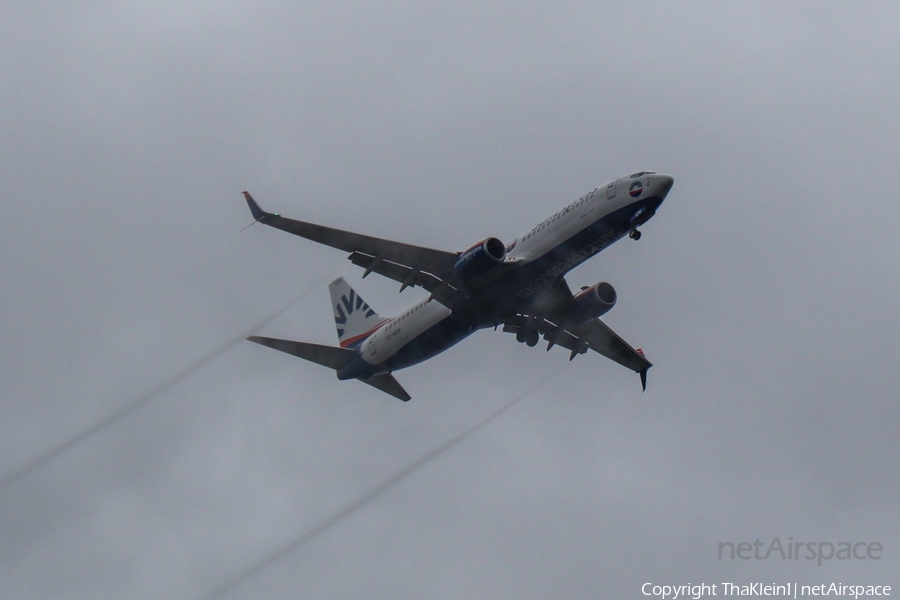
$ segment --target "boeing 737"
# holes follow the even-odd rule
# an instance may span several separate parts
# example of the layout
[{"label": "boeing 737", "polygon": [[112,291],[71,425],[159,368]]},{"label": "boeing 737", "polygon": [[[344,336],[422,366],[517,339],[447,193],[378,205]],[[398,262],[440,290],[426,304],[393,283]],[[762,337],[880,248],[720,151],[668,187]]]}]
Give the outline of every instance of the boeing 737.
[{"label": "boeing 737", "polygon": [[341,277],[330,284],[330,294],[340,347],[254,336],[247,339],[333,369],[340,380],[356,379],[406,402],[410,397],[391,372],[417,364],[446,350],[479,329],[502,327],[503,332],[515,333],[517,341],[534,347],[543,336],[548,350],[555,345],[570,350],[569,361],[590,349],[640,374],[642,389],[646,389],[647,370],[652,366],[641,350],[631,347],[599,318],[616,305],[616,290],[606,281],[583,287],[574,295],[564,277],[566,273],[625,236],[638,241],[642,233],[637,229],[653,217],[673,185],[673,177],[644,170],[612,181],[579,198],[507,245],[492,236],[461,252],[449,252],[377,238],[296,220],[263,211],[247,191],[243,193],[255,221],[350,253],[349,261],[364,269],[363,278],[374,272],[401,283],[400,291],[419,285],[431,294],[398,316],[389,319],[379,315]]}]

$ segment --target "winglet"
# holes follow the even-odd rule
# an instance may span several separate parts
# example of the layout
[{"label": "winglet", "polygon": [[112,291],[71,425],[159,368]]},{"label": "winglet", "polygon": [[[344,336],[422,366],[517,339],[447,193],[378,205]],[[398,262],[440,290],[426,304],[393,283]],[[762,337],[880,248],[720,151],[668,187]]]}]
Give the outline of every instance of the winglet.
[{"label": "winglet", "polygon": [[649,368],[649,367],[643,369],[639,372],[641,380],[642,388],[642,392],[646,391],[647,377],[647,372]]},{"label": "winglet", "polygon": [[244,191],[243,194],[247,202],[252,215],[255,221],[263,221],[270,217],[275,216],[274,214],[263,211],[258,204],[252,197],[248,191]]}]

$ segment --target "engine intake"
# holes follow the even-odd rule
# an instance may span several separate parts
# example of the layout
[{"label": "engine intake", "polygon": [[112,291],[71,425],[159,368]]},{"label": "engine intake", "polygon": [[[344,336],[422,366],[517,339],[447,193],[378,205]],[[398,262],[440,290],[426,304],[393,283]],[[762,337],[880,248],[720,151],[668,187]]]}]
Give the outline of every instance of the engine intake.
[{"label": "engine intake", "polygon": [[454,264],[454,273],[463,280],[469,280],[486,272],[503,262],[506,257],[506,247],[499,238],[491,237],[478,243],[461,254]]},{"label": "engine intake", "polygon": [[600,282],[575,295],[570,306],[566,316],[569,321],[577,325],[601,316],[609,311],[615,305],[617,298],[615,290],[609,283]]}]

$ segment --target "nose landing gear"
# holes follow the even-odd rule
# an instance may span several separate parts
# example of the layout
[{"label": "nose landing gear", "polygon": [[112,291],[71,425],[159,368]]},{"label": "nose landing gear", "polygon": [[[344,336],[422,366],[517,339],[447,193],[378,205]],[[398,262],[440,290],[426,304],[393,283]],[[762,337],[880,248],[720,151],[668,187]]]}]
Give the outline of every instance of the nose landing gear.
[{"label": "nose landing gear", "polygon": [[636,227],[629,232],[629,238],[630,238],[636,241],[640,239],[642,234],[641,233]]}]

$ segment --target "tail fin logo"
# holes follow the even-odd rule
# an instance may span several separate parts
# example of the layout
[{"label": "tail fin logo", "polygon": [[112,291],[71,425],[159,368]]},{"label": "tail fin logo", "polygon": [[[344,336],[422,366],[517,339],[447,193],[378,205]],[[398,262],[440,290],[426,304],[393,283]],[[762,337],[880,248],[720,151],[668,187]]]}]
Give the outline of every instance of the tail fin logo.
[{"label": "tail fin logo", "polygon": [[368,318],[376,314],[374,310],[351,288],[348,294],[342,295],[339,303],[335,304],[335,321],[338,331],[338,337],[343,336],[344,331],[341,326],[346,324],[348,317],[355,312],[360,310],[364,312],[364,318]]}]

